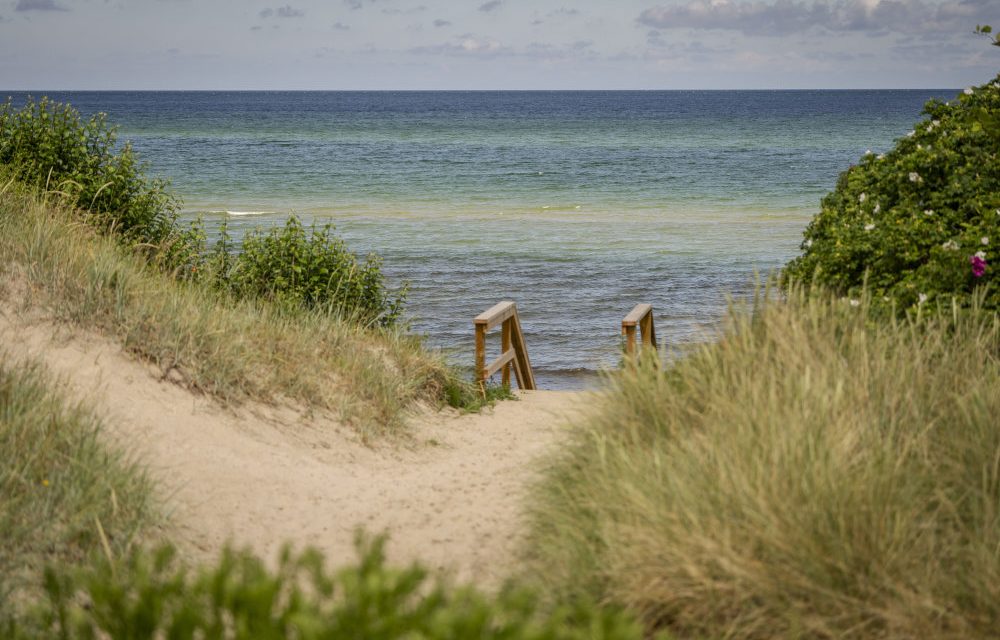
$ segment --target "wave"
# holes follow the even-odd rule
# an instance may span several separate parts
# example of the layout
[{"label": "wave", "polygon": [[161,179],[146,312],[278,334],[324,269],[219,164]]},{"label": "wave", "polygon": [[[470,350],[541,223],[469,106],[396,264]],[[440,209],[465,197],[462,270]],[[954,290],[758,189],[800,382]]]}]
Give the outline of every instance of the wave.
[{"label": "wave", "polygon": [[210,211],[211,214],[223,214],[236,217],[243,216],[254,216],[275,214],[275,211],[241,211],[221,210],[216,211]]},{"label": "wave", "polygon": [[540,389],[560,390],[587,389],[595,389],[600,388],[604,380],[601,370],[581,367],[565,368],[549,368],[544,367],[533,367],[533,373],[537,384]]}]

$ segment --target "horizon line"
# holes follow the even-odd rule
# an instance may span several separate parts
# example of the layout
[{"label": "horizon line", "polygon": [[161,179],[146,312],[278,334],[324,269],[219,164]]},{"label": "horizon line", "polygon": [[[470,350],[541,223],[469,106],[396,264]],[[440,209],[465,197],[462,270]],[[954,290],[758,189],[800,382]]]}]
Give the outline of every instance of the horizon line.
[{"label": "horizon line", "polygon": [[0,92],[17,92],[21,93],[42,92],[100,92],[197,93],[201,92],[256,93],[270,92],[307,93],[363,92],[372,93],[412,93],[449,92],[453,93],[538,92],[556,93],[589,92],[642,92],[747,91],[932,91],[960,91],[963,87],[837,87],[783,88],[763,87],[761,88],[628,88],[608,89],[604,88],[572,89],[503,88],[487,89],[348,89],[285,88],[279,89],[247,88],[215,88],[211,89],[199,88],[117,88],[113,89],[71,88],[1,88]]}]

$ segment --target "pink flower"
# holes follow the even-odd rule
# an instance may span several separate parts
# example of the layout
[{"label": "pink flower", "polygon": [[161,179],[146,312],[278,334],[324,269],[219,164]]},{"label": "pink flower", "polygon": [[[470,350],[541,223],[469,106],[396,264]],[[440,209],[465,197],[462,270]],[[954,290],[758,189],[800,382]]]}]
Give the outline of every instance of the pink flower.
[{"label": "pink flower", "polygon": [[972,269],[972,273],[974,277],[978,278],[982,277],[985,273],[987,265],[985,259],[977,255],[970,256],[970,262]]}]

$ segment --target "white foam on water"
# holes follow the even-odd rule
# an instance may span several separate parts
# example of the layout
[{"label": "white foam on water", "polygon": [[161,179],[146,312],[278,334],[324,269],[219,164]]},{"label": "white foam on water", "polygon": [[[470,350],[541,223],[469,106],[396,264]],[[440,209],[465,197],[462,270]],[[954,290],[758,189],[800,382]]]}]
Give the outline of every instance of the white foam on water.
[{"label": "white foam on water", "polygon": [[230,216],[252,216],[274,214],[274,211],[230,211],[228,210],[223,212]]}]

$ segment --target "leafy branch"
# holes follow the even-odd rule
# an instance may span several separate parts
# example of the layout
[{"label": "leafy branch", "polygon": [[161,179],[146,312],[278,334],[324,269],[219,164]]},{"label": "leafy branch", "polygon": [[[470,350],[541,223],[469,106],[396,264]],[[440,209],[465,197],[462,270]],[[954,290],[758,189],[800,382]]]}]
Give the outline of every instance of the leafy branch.
[{"label": "leafy branch", "polygon": [[992,32],[992,27],[989,25],[977,25],[974,32],[979,35],[985,36],[991,40],[991,44],[995,46],[1000,46],[1000,33],[993,35]]}]

